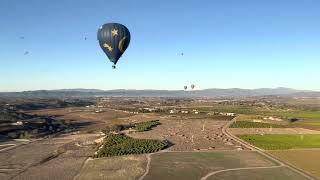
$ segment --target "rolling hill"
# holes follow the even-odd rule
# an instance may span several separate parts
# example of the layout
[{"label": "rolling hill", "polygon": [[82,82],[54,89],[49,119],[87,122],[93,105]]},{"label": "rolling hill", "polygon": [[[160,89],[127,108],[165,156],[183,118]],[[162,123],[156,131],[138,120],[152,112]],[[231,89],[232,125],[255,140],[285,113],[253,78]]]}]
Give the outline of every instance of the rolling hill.
[{"label": "rolling hill", "polygon": [[221,97],[242,97],[265,96],[281,96],[304,97],[320,97],[320,92],[316,91],[302,90],[298,90],[287,88],[270,88],[250,89],[246,89],[233,88],[229,89],[208,89],[191,91],[175,90],[127,90],[123,89],[111,90],[87,89],[72,89],[50,90],[25,91],[21,92],[0,92],[0,97],[9,97],[32,98],[50,98],[73,97],[93,97],[108,96],[131,97],[190,97],[206,97],[210,98]]}]

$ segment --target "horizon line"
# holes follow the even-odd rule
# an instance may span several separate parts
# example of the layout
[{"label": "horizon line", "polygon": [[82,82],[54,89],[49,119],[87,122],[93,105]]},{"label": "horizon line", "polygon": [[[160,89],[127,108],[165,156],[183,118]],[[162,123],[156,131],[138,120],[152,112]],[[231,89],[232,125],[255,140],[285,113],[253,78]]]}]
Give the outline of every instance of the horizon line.
[{"label": "horizon line", "polygon": [[122,88],[116,89],[104,89],[86,88],[69,88],[63,89],[65,88],[57,89],[44,89],[30,90],[12,91],[0,91],[0,93],[19,93],[23,92],[42,91],[61,91],[66,90],[64,91],[71,90],[89,90],[108,91],[115,91],[119,90],[132,91],[132,90],[139,91],[178,91],[198,91],[214,89],[227,90],[232,89],[249,90],[268,89],[287,89],[299,91],[307,91],[316,92],[320,92],[320,90],[301,89],[290,88],[286,87],[282,87],[266,88],[267,87],[261,88],[241,88],[234,87],[230,88],[213,88],[197,89],[193,90],[187,89],[189,90],[177,89],[120,89]]}]

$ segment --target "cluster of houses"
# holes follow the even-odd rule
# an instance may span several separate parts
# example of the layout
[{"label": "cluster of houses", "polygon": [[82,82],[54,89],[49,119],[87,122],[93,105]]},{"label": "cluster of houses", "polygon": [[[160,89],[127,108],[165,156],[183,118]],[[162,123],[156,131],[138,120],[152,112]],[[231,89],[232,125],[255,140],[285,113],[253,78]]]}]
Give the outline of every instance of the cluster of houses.
[{"label": "cluster of houses", "polygon": [[190,112],[186,110],[181,110],[173,109],[168,112],[171,114],[179,114],[177,113],[187,114]]},{"label": "cluster of houses", "polygon": [[94,112],[96,113],[100,113],[104,111],[101,109],[96,109],[99,108],[104,108],[104,106],[100,105],[95,106],[97,105],[89,105],[85,107],[88,108],[95,108]]},{"label": "cluster of houses", "polygon": [[208,115],[218,115],[231,116],[236,116],[236,113],[234,113],[226,112],[228,113],[224,112],[209,112]]},{"label": "cluster of houses", "polygon": [[168,112],[171,114],[176,114],[180,113],[184,114],[188,114],[190,112],[187,110],[181,110],[173,109]]},{"label": "cluster of houses", "polygon": [[[202,114],[207,112],[201,112],[195,109],[189,112],[188,110],[181,110],[173,109],[168,112],[171,114],[179,114],[177,113],[187,114],[191,113],[196,114]],[[230,116],[234,116],[237,114],[233,113],[217,112],[210,112],[206,114],[209,115],[221,115]]]},{"label": "cluster of houses", "polygon": [[150,112],[154,112],[158,110],[158,108],[152,108],[154,107],[150,108],[139,108],[139,111],[145,111]]},{"label": "cluster of houses", "polygon": [[95,106],[97,105],[89,105],[85,107],[88,108],[103,108],[105,107],[101,105]]},{"label": "cluster of houses", "polygon": [[267,120],[278,121],[282,121],[282,119],[280,118],[269,116],[271,117],[265,117],[262,119]]},{"label": "cluster of houses", "polygon": [[[223,112],[203,112],[196,109],[191,110],[179,109],[172,109],[168,111],[170,112],[168,113],[173,114],[180,114],[178,113],[185,114],[204,114],[206,113],[208,115],[221,115],[229,116],[233,116],[237,115],[235,113]],[[159,107],[146,107],[144,108],[138,108],[137,111],[124,110],[124,112],[135,114],[153,112],[165,112],[163,111],[169,112],[163,108]],[[99,106],[91,105],[89,106],[85,106],[88,108],[102,108],[105,106],[97,105]],[[102,109],[94,111],[97,113],[102,112]]]}]

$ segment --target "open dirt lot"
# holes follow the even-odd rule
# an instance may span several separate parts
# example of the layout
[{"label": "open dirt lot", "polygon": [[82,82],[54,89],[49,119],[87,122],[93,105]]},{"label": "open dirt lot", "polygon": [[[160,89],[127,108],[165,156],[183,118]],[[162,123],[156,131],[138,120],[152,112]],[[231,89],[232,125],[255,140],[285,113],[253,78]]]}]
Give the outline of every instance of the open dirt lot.
[{"label": "open dirt lot", "polygon": [[287,150],[271,151],[267,151],[278,158],[295,166],[320,179],[320,160],[319,162],[320,156],[320,150],[318,149],[304,149],[300,150],[297,149],[293,150]]},{"label": "open dirt lot", "polygon": [[[225,169],[235,168],[250,167],[264,167],[277,166],[278,164],[269,160],[255,152],[251,151],[217,151],[213,152],[175,152],[157,153],[152,155],[149,173],[145,177],[146,180],[155,180],[159,179],[160,180],[164,179],[168,180],[172,179],[173,180],[180,179],[189,180],[200,179],[210,173],[213,172]],[[246,179],[252,179],[249,175]]]},{"label": "open dirt lot", "polygon": [[[165,116],[159,117],[155,116],[148,119],[159,119],[161,124],[154,128],[150,131],[142,132],[135,132],[128,135],[135,138],[150,139],[166,139],[170,141],[173,145],[168,150],[176,151],[211,150],[234,150],[236,149],[241,150],[244,148],[232,139],[225,136],[222,132],[222,128],[228,121],[220,119],[211,118],[201,119],[192,119],[176,117]],[[130,119],[134,119],[131,116]]]},{"label": "open dirt lot", "polygon": [[26,144],[21,144],[12,149],[0,153],[0,169],[1,179],[72,179],[77,174],[85,160],[95,152],[97,146],[92,142],[100,136],[97,134],[83,134],[79,135],[65,135],[55,138],[34,140]]},{"label": "open dirt lot", "polygon": [[230,171],[223,172],[215,174],[214,175],[209,177],[207,180],[246,180],[250,179],[269,180],[306,180],[306,178],[290,170],[286,167],[278,167],[276,168],[272,168],[266,169],[268,168],[258,169],[246,169]]},{"label": "open dirt lot", "polygon": [[134,138],[166,139],[175,144],[169,148],[169,150],[180,151],[201,150],[228,149],[232,150],[237,149],[241,150],[245,148],[242,147],[237,143],[223,134],[221,128],[233,117],[227,116],[209,116],[201,114],[197,115],[192,114],[188,115],[167,115],[154,113],[150,113],[134,115],[121,111],[117,111],[105,108],[102,108],[100,113],[95,113],[92,109],[84,108],[65,108],[61,109],[52,109],[28,112],[34,114],[54,116],[66,120],[86,123],[85,128],[79,128],[82,130],[88,132],[93,131],[97,132],[104,128],[105,126],[115,124],[126,124],[154,120],[160,120],[161,125],[157,126],[151,131],[128,134]]},{"label": "open dirt lot", "polygon": [[235,135],[252,134],[320,134],[320,131],[307,129],[301,128],[229,128],[228,131],[233,134]]},{"label": "open dirt lot", "polygon": [[105,108],[100,108],[98,109],[102,111],[96,114],[95,109],[80,107],[76,107],[78,108],[69,108],[51,109],[31,111],[27,112],[30,114],[44,115],[53,116],[59,119],[65,120],[65,121],[73,123],[79,124],[79,128],[80,130],[84,130],[88,132],[93,131],[99,131],[106,126],[109,125],[123,123],[127,123],[124,121],[119,120],[119,118],[127,117],[132,116],[132,114],[121,111],[113,110]]},{"label": "open dirt lot", "polygon": [[52,136],[48,138],[35,140],[25,143],[21,143],[12,149],[0,153],[0,169],[1,179],[70,179],[74,178],[81,179],[111,179],[124,179],[140,177],[145,171],[146,163],[146,159],[145,155],[119,157],[96,159],[87,161],[87,159],[93,155],[97,148],[94,140],[101,138],[101,135],[93,132],[98,132],[106,126],[116,124],[126,124],[152,120],[160,120],[161,124],[150,131],[129,134],[134,137],[139,138],[166,139],[175,144],[168,149],[171,150],[187,151],[212,150],[218,149],[229,150],[242,149],[242,147],[224,135],[221,130],[230,118],[221,116],[212,117],[200,116],[175,116],[152,113],[134,115],[120,111],[111,110],[105,108],[99,114],[85,108],[63,108],[61,109],[50,109],[27,112],[31,114],[47,115],[76,123],[83,123],[83,126],[69,133]]},{"label": "open dirt lot", "polygon": [[106,158],[94,159],[88,160],[82,169],[79,175],[74,179],[81,180],[86,180],[90,179],[92,180],[99,179],[122,180],[130,180],[137,179],[142,176],[145,171],[146,163],[147,165],[147,160],[145,155],[131,155],[127,156],[113,157]]}]

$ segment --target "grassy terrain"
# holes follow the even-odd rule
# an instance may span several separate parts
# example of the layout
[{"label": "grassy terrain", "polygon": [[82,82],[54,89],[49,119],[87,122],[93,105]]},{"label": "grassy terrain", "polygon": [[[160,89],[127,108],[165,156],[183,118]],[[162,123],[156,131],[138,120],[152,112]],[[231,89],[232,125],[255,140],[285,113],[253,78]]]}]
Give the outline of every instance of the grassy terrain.
[{"label": "grassy terrain", "polygon": [[165,148],[168,144],[169,143],[158,140],[140,139],[135,139],[124,135],[118,134],[110,134],[104,139],[104,143],[102,147],[94,157],[98,158],[100,157],[121,156],[119,155],[135,154],[150,153],[158,151]]},{"label": "grassy terrain", "polygon": [[127,125],[117,124],[105,127],[102,131],[103,133],[107,134],[111,132],[118,132],[124,130],[130,129],[130,128],[134,129],[139,132],[148,131],[152,129],[154,127],[161,124],[159,121],[160,120],[153,120],[151,121],[143,122],[132,124]]},{"label": "grassy terrain", "polygon": [[306,125],[316,126],[320,126],[320,119],[319,121],[310,122],[306,121],[302,123]]},{"label": "grassy terrain", "polygon": [[102,132],[105,134],[108,134],[112,132],[117,132],[130,128],[129,126],[120,125],[118,124],[114,124],[116,125],[112,125],[105,127],[103,130],[102,128]]},{"label": "grassy terrain", "polygon": [[254,179],[265,180],[306,180],[308,179],[290,170],[289,168],[285,167],[278,167],[280,168],[262,169],[254,169],[244,170],[232,171],[222,172],[214,175],[208,178],[208,180],[235,180],[233,179],[240,180]]},{"label": "grassy terrain", "polygon": [[320,111],[318,110],[306,110],[294,109],[286,110],[266,108],[247,106],[242,106],[238,105],[234,106],[230,105],[216,105],[218,106],[206,107],[202,107],[198,108],[199,110],[204,111],[226,112],[233,112],[239,114],[253,115],[274,116],[280,117],[285,119],[292,118],[296,118],[314,120],[319,120],[320,122]]},{"label": "grassy terrain", "polygon": [[301,169],[314,176],[320,179],[320,160],[319,162],[320,156],[320,150],[283,150],[279,151],[270,151],[268,152],[280,159]]},{"label": "grassy terrain", "polygon": [[[152,159],[149,172],[145,178],[145,180],[175,180],[179,179],[188,180],[200,179],[207,174],[214,171],[231,168],[247,167],[264,166],[272,166],[277,164],[266,159],[266,158],[255,152],[244,151],[234,152],[227,152],[175,152],[161,153],[152,155]],[[247,179],[250,179],[250,175],[249,175]]]},{"label": "grassy terrain", "polygon": [[261,120],[265,117],[270,117],[268,116],[277,117],[286,120],[294,118],[299,120],[290,124],[288,120],[288,127],[299,127],[317,130],[320,130],[320,113],[319,108],[303,109],[295,108],[285,109],[277,108],[259,107],[255,106],[235,105],[236,106],[230,105],[216,105],[214,106],[200,107],[196,109],[201,111],[212,112],[212,111],[217,112],[233,112],[240,115],[238,120],[246,120],[244,121],[253,120]]},{"label": "grassy terrain", "polygon": [[145,155],[127,155],[129,156],[114,157],[94,159],[87,162],[81,170],[77,180],[99,179],[118,180],[132,180],[137,179],[142,176],[145,171],[145,169],[147,162]]},{"label": "grassy terrain", "polygon": [[292,126],[297,127],[301,127],[311,129],[320,130],[320,120],[301,120],[303,121],[298,121],[291,124]]},{"label": "grassy terrain", "polygon": [[264,116],[261,116],[252,114],[248,115],[244,114],[242,114],[238,116],[237,120],[239,121],[246,120],[244,121],[253,120],[263,120]]},{"label": "grassy terrain", "polygon": [[147,131],[152,129],[152,127],[154,127],[158,125],[160,125],[160,124],[159,120],[152,120],[154,121],[150,121],[138,123],[134,124],[133,129],[137,130],[139,132]]},{"label": "grassy terrain", "polygon": [[269,134],[271,135],[239,135],[240,138],[260,148],[267,150],[275,150],[286,149],[307,148],[320,148],[320,135],[316,134],[295,135],[273,135]]},{"label": "grassy terrain", "polygon": [[231,128],[271,128],[269,127],[276,128],[284,128],[287,126],[283,125],[267,123],[258,122],[244,121],[237,121],[233,123],[230,127]]}]

